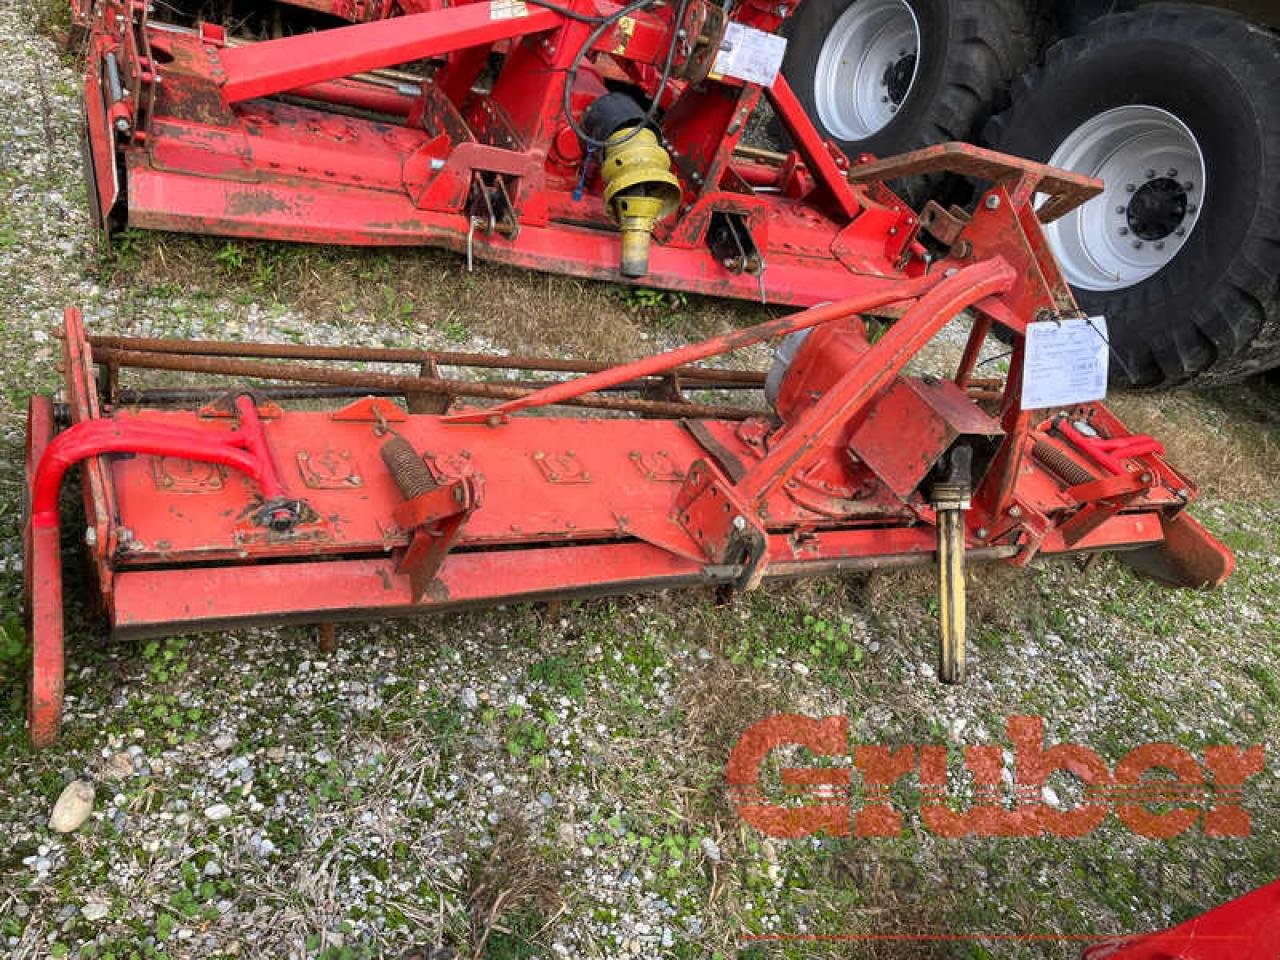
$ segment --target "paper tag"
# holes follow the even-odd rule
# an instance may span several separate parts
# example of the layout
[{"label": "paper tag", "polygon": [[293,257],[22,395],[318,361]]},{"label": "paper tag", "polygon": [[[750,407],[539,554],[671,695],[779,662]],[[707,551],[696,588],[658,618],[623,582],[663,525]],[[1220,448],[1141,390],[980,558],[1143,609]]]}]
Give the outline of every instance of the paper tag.
[{"label": "paper tag", "polygon": [[524,0],[491,0],[490,7],[490,20],[501,20],[528,17],[528,10]]},{"label": "paper tag", "polygon": [[1084,319],[1034,322],[1027,324],[1021,405],[1023,409],[1031,410],[1066,406],[1105,398],[1108,376],[1108,335],[1105,317],[1097,316]]},{"label": "paper tag", "polygon": [[726,29],[711,72],[713,76],[728,76],[765,87],[771,87],[780,71],[787,45],[785,38],[746,26],[736,22],[730,22]]}]

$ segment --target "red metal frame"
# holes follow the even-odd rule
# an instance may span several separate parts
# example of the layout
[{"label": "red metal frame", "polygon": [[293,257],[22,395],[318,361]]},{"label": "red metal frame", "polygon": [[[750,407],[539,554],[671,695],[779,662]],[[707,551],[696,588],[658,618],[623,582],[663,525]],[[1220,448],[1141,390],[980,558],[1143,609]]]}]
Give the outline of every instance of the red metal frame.
[{"label": "red metal frame", "polygon": [[[1019,407],[1025,319],[1075,311],[1027,209],[999,186],[960,233],[969,256],[941,262],[925,276],[619,367],[595,372],[485,408],[413,414],[386,398],[365,398],[335,411],[289,410],[242,393],[229,405],[191,409],[115,399],[119,364],[174,366],[155,341],[104,340],[106,394],[93,376],[94,350],[74,309],[65,317],[66,391],[70,426],[51,440],[48,404],[33,402],[29,445],[33,513],[28,533],[35,668],[32,740],[47,744],[58,728],[62,651],[56,488],[69,465],[83,461],[92,555],[112,629],[121,634],[171,633],[248,622],[317,621],[416,614],[470,605],[709,583],[751,587],[767,578],[815,575],[848,568],[931,562],[938,545],[931,470],[961,444],[983,457],[964,523],[969,556],[1024,564],[1039,553],[1120,549],[1142,569],[1182,586],[1214,586],[1231,573],[1232,555],[1184,512],[1196,488],[1163,460],[1157,442],[1130,434],[1101,403],[1083,404],[1047,418]],[[658,376],[764,339],[811,328],[782,385],[775,418],[587,419],[519,414],[551,404],[577,403]],[[976,317],[960,371],[950,380],[904,378],[906,364],[946,322],[967,309]],[[971,384],[976,345],[997,323],[1008,328],[1015,345],[1004,383]],[[858,313],[891,308],[902,317],[873,344],[866,339]],[[382,377],[410,397],[451,380]],[[207,349],[234,355],[235,344]]]},{"label": "red metal frame", "polygon": [[1266,886],[1168,930],[1097,946],[1084,951],[1085,960],[1248,960],[1272,960],[1280,955],[1280,881]]},{"label": "red metal frame", "polygon": [[[487,1],[366,6],[374,21],[246,45],[207,24],[193,31],[151,21],[144,0],[98,0],[91,17],[85,103],[94,211],[102,224],[324,243],[434,245],[509,264],[620,282],[621,237],[606,207],[598,168],[564,114],[566,94],[576,121],[612,80],[624,79],[648,97],[662,97],[661,138],[670,153],[682,193],[678,211],[657,224],[645,285],[798,305],[886,292],[927,268],[916,214],[882,186],[895,169],[879,163],[875,179],[861,178],[842,154],[818,135],[783,77],[766,90],[728,77],[711,77],[699,51],[716,48],[724,25],[719,6],[696,0],[635,11],[602,34],[586,53],[593,26],[532,4],[514,17]],[[1097,191],[1097,182],[1037,165],[996,160],[982,168],[990,179],[1040,188],[1058,198],[1055,214]],[[763,93],[795,147],[786,156],[739,147],[743,131]],[[907,157],[913,169],[970,168],[995,155],[959,145]],[[731,18],[751,28],[774,32],[795,4],[736,3]],[[730,217],[752,256],[726,257],[708,237],[714,220]],[[440,64],[412,84],[386,68],[434,57]],[[605,16],[619,8],[608,0],[562,0],[580,16]],[[670,39],[679,27],[687,34],[677,45],[672,83],[658,90]],[[476,79],[495,50],[502,51],[502,67],[487,90]]]}]

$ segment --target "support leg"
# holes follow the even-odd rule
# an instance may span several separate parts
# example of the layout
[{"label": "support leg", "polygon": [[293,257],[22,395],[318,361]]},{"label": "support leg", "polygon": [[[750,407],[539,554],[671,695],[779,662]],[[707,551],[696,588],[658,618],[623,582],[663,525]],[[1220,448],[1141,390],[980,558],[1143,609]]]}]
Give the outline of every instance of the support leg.
[{"label": "support leg", "polygon": [[941,682],[951,684],[963,683],[965,671],[966,603],[965,562],[966,550],[965,514],[970,505],[973,452],[969,446],[959,445],[950,450],[937,467],[932,489],[932,499],[936,514],[938,546],[940,641],[938,676]]},{"label": "support leg", "polygon": [[966,611],[964,511],[948,509],[938,511],[938,549],[940,625],[939,681],[951,684],[963,682],[965,670]]},{"label": "support leg", "polygon": [[[29,508],[24,527],[24,571],[27,607],[27,630],[32,643],[32,664],[28,700],[28,727],[31,745],[38,749],[51,745],[57,739],[62,719],[64,680],[63,626],[60,539],[57,524],[36,526]],[[26,467],[28,505],[31,501],[33,480],[37,466],[53,434],[52,402],[46,396],[34,396],[29,404]]]}]

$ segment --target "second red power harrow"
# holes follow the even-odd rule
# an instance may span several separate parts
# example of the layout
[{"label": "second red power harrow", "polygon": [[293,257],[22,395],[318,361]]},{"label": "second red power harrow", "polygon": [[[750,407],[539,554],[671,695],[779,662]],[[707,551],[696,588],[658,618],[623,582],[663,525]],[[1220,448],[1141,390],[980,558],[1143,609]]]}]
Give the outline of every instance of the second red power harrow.
[{"label": "second red power harrow", "polygon": [[[34,659],[30,722],[33,742],[47,745],[58,732],[64,683],[59,492],[65,472],[80,463],[87,525],[83,535],[110,627],[118,635],[170,634],[253,623],[415,615],[478,605],[706,584],[748,590],[766,579],[938,562],[942,680],[961,680],[964,666],[964,562],[974,558],[1024,564],[1041,554],[1116,550],[1145,572],[1182,587],[1216,586],[1232,571],[1233,557],[1185,511],[1196,487],[1165,461],[1158,441],[1131,433],[1098,401],[1032,411],[1022,406],[1029,323],[1052,326],[1078,316],[1068,290],[1047,253],[1030,200],[1031,174],[1014,191],[996,186],[954,236],[955,254],[918,276],[888,277],[878,288],[697,344],[615,367],[421,352],[90,337],[74,309],[65,317],[65,399],[34,398],[29,412],[27,566]],[[967,348],[949,376],[907,376],[907,365],[944,325],[961,314],[972,318]],[[122,372],[134,368],[205,373],[260,385],[218,390],[122,385]],[[789,337],[770,376],[697,366],[698,362],[776,337]],[[475,381],[443,376],[450,366],[522,368],[576,374],[556,382]],[[998,325],[1013,342],[1007,377],[975,379],[983,345]],[[404,375],[325,366],[322,359],[414,365]],[[862,315],[888,312],[900,318],[876,339],[868,336]],[[589,415],[547,414],[552,405],[586,408]],[[763,389],[767,403],[741,399]]]},{"label": "second red power harrow", "polygon": [[[181,25],[154,20],[147,0],[96,0],[76,8],[89,37],[84,93],[87,167],[92,209],[106,232],[123,226],[320,243],[433,245],[520,267],[800,306],[894,290],[901,277],[923,275],[931,257],[920,233],[923,226],[935,239],[934,255],[954,239],[955,218],[936,207],[924,220],[884,186],[884,179],[945,169],[993,181],[1037,169],[1035,188],[1049,198],[1040,215],[1051,220],[1098,190],[1096,182],[956,144],[889,161],[854,164],[818,134],[777,68],[782,41],[773,34],[798,1],[638,0],[621,6],[605,0],[562,0],[559,6],[523,0],[418,0],[394,4],[319,0],[302,4],[363,22],[256,42],[207,23]],[[762,101],[767,100],[791,148],[785,154],[747,146],[741,140]]]}]

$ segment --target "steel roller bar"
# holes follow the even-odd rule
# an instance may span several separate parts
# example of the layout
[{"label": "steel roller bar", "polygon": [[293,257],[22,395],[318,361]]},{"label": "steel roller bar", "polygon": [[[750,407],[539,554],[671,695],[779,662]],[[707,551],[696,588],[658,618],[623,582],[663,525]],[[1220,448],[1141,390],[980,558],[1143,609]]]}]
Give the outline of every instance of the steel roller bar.
[{"label": "steel roller bar", "polygon": [[[554,372],[591,373],[613,369],[614,363],[513,355],[501,356],[468,352],[436,351],[411,348],[343,347],[230,341],[139,338],[100,335],[88,337],[90,347],[152,353],[249,358],[419,364],[433,362],[437,365]],[[720,385],[762,386],[765,381],[765,373],[754,371],[683,366],[669,371],[688,383],[703,382]]]},{"label": "steel roller bar", "polygon": [[[94,354],[98,362],[116,366],[347,386],[366,386],[406,393],[433,393],[492,400],[515,400],[540,392],[510,385],[472,382],[430,377],[402,376],[289,364],[275,364],[221,357],[191,356],[100,347]],[[563,400],[562,404],[593,409],[629,412],[668,417],[697,417],[738,420],[761,415],[761,409],[654,400],[577,396]],[[488,413],[482,409],[478,414],[482,420]]]}]

